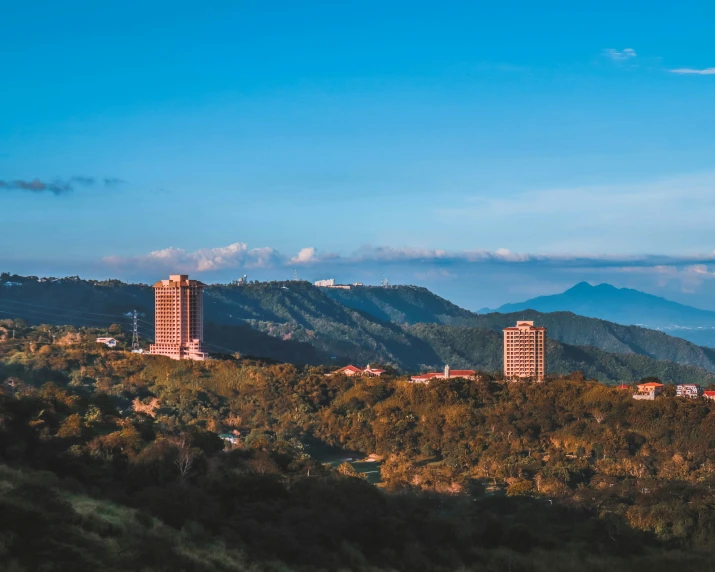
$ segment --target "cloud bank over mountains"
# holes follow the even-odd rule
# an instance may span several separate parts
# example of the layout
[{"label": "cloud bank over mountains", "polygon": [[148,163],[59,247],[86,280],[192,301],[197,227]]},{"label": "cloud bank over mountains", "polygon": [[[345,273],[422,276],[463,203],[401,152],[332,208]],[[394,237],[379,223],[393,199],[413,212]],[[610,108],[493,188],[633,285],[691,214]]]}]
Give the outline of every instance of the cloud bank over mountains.
[{"label": "cloud bank over mountains", "polygon": [[493,251],[479,250],[450,251],[438,249],[399,247],[377,247],[365,246],[353,253],[345,256],[334,253],[321,254],[315,247],[302,248],[295,256],[285,255],[270,247],[249,248],[246,243],[238,242],[223,247],[205,248],[190,252],[181,248],[171,247],[132,257],[108,256],[103,259],[104,265],[131,270],[162,267],[175,268],[193,272],[205,272],[238,269],[263,269],[295,266],[314,267],[346,265],[408,263],[446,265],[492,264],[513,265],[525,265],[572,268],[612,268],[627,271],[642,268],[661,272],[668,268],[692,268],[694,272],[702,273],[707,264],[715,264],[715,252],[708,254],[680,256],[664,255],[609,255],[516,253],[504,248]]},{"label": "cloud bank over mountains", "polygon": [[582,280],[605,281],[665,295],[669,292],[687,295],[715,289],[715,252],[698,255],[613,255],[516,253],[507,249],[450,251],[439,249],[383,246],[379,247],[365,246],[350,254],[322,253],[314,247],[301,248],[296,255],[284,254],[271,247],[251,247],[240,241],[226,246],[189,251],[181,248],[169,247],[142,255],[126,257],[108,256],[101,261],[106,272],[124,277],[140,277],[149,281],[165,274],[176,272],[188,273],[206,281],[229,281],[245,272],[257,279],[290,279],[295,269],[303,279],[314,280],[331,277],[346,283],[357,281],[377,284],[384,277],[390,277],[392,282],[425,285],[464,305],[475,309],[487,304],[468,303],[470,292],[480,292],[493,302],[516,300],[525,296],[559,292]]}]

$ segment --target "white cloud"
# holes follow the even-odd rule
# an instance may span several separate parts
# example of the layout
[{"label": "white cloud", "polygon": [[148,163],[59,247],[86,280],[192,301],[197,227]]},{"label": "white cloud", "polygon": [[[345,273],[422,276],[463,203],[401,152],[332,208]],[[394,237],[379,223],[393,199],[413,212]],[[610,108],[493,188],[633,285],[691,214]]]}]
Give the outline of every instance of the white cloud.
[{"label": "white cloud", "polygon": [[105,264],[114,267],[139,269],[148,268],[153,268],[178,272],[203,272],[239,268],[265,268],[274,264],[278,256],[276,251],[271,248],[259,248],[249,249],[246,244],[237,242],[224,247],[200,249],[192,252],[179,248],[170,247],[134,257],[108,256],[104,260]]},{"label": "white cloud", "polygon": [[403,264],[414,264],[416,269],[424,269],[437,264],[440,268],[486,264],[507,265],[523,265],[559,268],[609,268],[623,272],[633,272],[657,274],[670,274],[682,272],[704,276],[715,276],[705,265],[715,263],[715,253],[709,254],[682,256],[660,255],[622,255],[614,254],[602,255],[571,253],[546,254],[513,252],[505,248],[500,248],[495,251],[483,250],[450,251],[439,249],[400,247],[364,247],[352,254],[344,256],[333,254],[319,255],[314,247],[303,248],[292,259],[282,255],[276,250],[268,247],[250,248],[244,243],[234,243],[224,247],[207,248],[189,252],[180,248],[169,247],[142,255],[125,257],[113,255],[105,257],[103,261],[106,266],[124,270],[143,270],[203,273],[239,268],[256,269],[280,268],[297,264],[356,266]]},{"label": "white cloud", "polygon": [[613,48],[609,48],[602,51],[605,56],[613,61],[626,61],[636,57],[637,55],[634,49],[630,48],[626,48],[622,50],[618,50]]},{"label": "white cloud", "polygon": [[693,68],[680,68],[668,70],[672,73],[684,75],[715,75],[715,67],[708,68],[699,69]]},{"label": "white cloud", "polygon": [[317,255],[317,250],[313,247],[307,247],[300,250],[298,254],[294,257],[290,259],[290,263],[297,264],[307,264],[317,262],[321,260]]},{"label": "white cloud", "polygon": [[456,250],[388,246],[378,247],[366,246],[352,253],[324,254],[314,247],[303,248],[293,257],[285,255],[270,247],[251,248],[244,243],[237,242],[226,246],[188,251],[182,248],[170,247],[135,256],[108,256],[93,271],[97,277],[115,276],[120,278],[152,282],[171,273],[187,273],[205,281],[225,282],[244,272],[259,280],[285,280],[297,265],[301,265],[301,276],[310,281],[330,276],[344,283],[357,281],[377,285],[383,277],[389,277],[391,283],[422,285],[460,305],[470,308],[495,307],[503,303],[537,295],[562,291],[580,281],[605,282],[660,294],[692,305],[715,308],[711,301],[715,293],[715,252],[683,255],[653,254],[590,254],[567,250],[557,253],[514,252],[508,248]]}]

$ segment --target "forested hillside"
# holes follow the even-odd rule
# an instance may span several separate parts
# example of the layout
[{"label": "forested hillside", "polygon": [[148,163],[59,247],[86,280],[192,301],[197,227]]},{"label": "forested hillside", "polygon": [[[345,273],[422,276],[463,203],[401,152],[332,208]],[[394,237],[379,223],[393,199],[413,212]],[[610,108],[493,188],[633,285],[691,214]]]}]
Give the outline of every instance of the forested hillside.
[{"label": "forested hillside", "polygon": [[[399,378],[325,377],[322,369],[235,359],[189,363],[110,350],[90,341],[97,332],[56,328],[54,344],[47,328],[4,322],[0,352],[0,561],[9,571],[30,572],[51,561],[78,571],[105,569],[110,560],[118,570],[268,570],[450,571],[505,570],[570,572],[704,570],[712,555],[715,523],[714,403],[663,396],[652,402],[633,401],[629,392],[578,379],[562,379],[541,384],[454,380],[414,386]],[[380,488],[366,483],[347,464],[334,472],[305,454],[304,442],[310,438],[382,458]],[[217,437],[229,432],[234,446]]]},{"label": "forested hillside", "polygon": [[[552,339],[547,339],[547,368],[551,375],[562,375],[581,370],[587,377],[605,382],[636,381],[644,377],[657,377],[668,383],[692,383],[707,384],[715,381],[715,374],[698,367],[682,365],[670,361],[658,360],[636,353],[610,353],[593,348],[564,344]],[[503,347],[502,336],[493,331],[464,327],[429,324],[417,324],[405,328],[408,333],[426,344],[436,355],[431,359],[436,363],[448,363],[457,368],[477,368],[492,372],[501,371],[503,362]]]},{"label": "forested hillside", "polygon": [[570,345],[592,347],[608,352],[619,353],[633,353],[687,365],[694,365],[715,373],[715,349],[697,346],[681,338],[670,336],[662,332],[636,326],[628,326],[566,312],[545,313],[527,309],[506,313],[475,314],[454,305],[423,288],[409,286],[389,287],[391,288],[359,287],[350,290],[326,289],[326,294],[349,307],[361,310],[381,319],[387,319],[392,322],[413,324],[418,322],[466,326],[498,332],[520,320],[532,320],[548,329],[548,337]]},{"label": "forested hillside", "polygon": [[[408,286],[390,287],[355,287],[350,290],[317,288],[306,282],[273,282],[238,285],[209,285],[205,291],[206,341],[211,352],[247,354],[295,363],[312,365],[380,362],[407,371],[442,368],[446,362],[458,367],[497,370],[501,368],[501,329],[520,319],[530,319],[549,328],[549,370],[558,375],[578,370],[603,381],[628,381],[654,374],[668,381],[708,381],[715,370],[715,351],[652,330],[624,326],[566,313],[542,314],[530,311],[510,315],[500,314],[477,315],[460,308],[422,288]],[[85,281],[77,278],[41,279],[2,275],[0,283],[13,285],[0,287],[0,316],[25,319],[28,323],[108,327],[114,323],[126,329],[130,327],[129,311],[140,311],[140,333],[148,340],[153,338],[153,296],[151,286],[125,284],[118,281]]]}]

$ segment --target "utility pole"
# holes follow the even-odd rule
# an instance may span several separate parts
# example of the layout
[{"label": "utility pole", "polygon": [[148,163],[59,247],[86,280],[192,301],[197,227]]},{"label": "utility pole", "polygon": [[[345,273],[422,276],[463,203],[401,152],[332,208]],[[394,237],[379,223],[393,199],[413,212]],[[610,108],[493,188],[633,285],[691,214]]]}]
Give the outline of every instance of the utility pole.
[{"label": "utility pole", "polygon": [[138,351],[140,348],[139,342],[138,327],[138,313],[136,309],[132,313],[133,323],[132,349],[132,351]]}]

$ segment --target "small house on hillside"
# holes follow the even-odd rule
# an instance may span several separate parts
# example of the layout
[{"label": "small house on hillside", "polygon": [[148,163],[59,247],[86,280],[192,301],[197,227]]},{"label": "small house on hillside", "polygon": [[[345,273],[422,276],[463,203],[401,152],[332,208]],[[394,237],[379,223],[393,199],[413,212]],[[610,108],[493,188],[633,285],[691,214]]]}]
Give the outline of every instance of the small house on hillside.
[{"label": "small house on hillside", "polygon": [[706,400],[707,399],[715,401],[715,391],[709,390],[703,392],[703,396]]},{"label": "small house on hillside", "polygon": [[414,383],[421,383],[428,384],[431,380],[436,379],[465,378],[463,379],[477,380],[477,375],[475,370],[450,370],[450,366],[446,364],[444,372],[432,372],[414,376],[411,377],[410,381]]},{"label": "small house on hillside", "polygon": [[357,367],[352,365],[348,365],[334,372],[334,374],[342,374],[348,376],[361,375],[363,370]]},{"label": "small house on hillside", "polygon": [[637,393],[633,395],[633,398],[639,400],[653,400],[663,391],[664,384],[656,382],[645,382],[647,383],[637,384]]},{"label": "small house on hillside", "polygon": [[695,384],[678,384],[676,390],[676,395],[682,397],[686,397],[694,399],[698,398],[702,393],[702,389],[699,385]]},{"label": "small house on hillside", "polygon": [[229,433],[223,433],[218,435],[224,442],[232,446],[237,446],[240,442],[240,438],[238,435]]},{"label": "small house on hillside", "polygon": [[117,345],[117,340],[113,338],[109,337],[98,337],[100,338],[96,338],[96,342],[99,343],[103,344],[111,348],[115,348]]},{"label": "small house on hillside", "polygon": [[342,368],[332,373],[326,374],[328,376],[339,374],[349,376],[353,376],[360,375],[365,376],[378,377],[385,373],[385,370],[376,368],[372,368],[369,363],[366,368],[362,369],[353,365],[349,365]]},{"label": "small house on hillside", "polygon": [[385,370],[382,369],[372,368],[369,363],[363,372],[363,375],[378,377],[385,373]]}]

